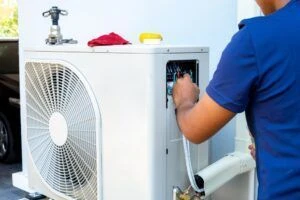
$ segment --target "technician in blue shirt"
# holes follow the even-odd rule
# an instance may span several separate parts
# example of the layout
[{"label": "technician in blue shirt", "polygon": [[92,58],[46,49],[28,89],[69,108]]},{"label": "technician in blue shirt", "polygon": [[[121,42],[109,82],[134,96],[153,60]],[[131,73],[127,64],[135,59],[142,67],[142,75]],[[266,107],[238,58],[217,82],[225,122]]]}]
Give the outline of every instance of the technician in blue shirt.
[{"label": "technician in blue shirt", "polygon": [[177,81],[174,88],[173,95],[177,111],[177,120],[181,130],[188,139],[195,143],[200,143],[206,140],[214,134],[238,113],[245,111],[249,128],[255,139],[257,168],[259,185],[258,200],[300,200],[300,194],[300,0],[256,0],[265,15],[240,22],[240,30],[235,34],[223,53],[220,62],[214,75],[206,90],[206,94],[196,103],[200,90],[192,83],[190,77],[187,75]]}]

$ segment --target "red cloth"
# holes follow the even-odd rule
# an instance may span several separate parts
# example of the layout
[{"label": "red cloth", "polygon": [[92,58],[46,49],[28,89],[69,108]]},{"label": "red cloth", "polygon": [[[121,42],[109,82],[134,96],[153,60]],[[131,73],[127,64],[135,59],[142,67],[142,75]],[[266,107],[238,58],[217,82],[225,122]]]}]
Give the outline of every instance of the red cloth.
[{"label": "red cloth", "polygon": [[107,35],[103,35],[97,38],[93,39],[88,42],[88,46],[92,47],[95,46],[112,45],[121,45],[130,44],[130,42],[126,40],[117,34],[113,32]]}]

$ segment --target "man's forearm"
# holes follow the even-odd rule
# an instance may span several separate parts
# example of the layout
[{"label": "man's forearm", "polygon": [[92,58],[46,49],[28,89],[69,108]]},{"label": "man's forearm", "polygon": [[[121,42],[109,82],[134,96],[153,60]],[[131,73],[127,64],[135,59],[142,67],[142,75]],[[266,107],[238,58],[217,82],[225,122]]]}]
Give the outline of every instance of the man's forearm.
[{"label": "man's forearm", "polygon": [[187,139],[194,143],[199,143],[199,142],[196,137],[197,134],[196,133],[194,129],[193,131],[192,120],[192,112],[195,105],[194,103],[190,102],[185,102],[177,108],[176,112],[177,116],[177,122],[181,131],[185,136]]},{"label": "man's forearm", "polygon": [[195,143],[199,143],[203,142],[209,138],[214,134],[228,122],[235,114],[221,107],[212,100],[208,95],[204,95],[203,99],[202,97],[195,105],[191,102],[186,102],[178,106],[177,111],[177,120],[179,127],[182,132],[191,142]]}]

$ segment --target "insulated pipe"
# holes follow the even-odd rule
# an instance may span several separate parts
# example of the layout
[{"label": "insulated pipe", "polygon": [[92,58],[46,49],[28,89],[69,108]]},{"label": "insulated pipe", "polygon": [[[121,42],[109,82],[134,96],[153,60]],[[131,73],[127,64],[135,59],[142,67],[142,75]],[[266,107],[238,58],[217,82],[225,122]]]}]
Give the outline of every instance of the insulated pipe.
[{"label": "insulated pipe", "polygon": [[199,184],[204,184],[204,186],[205,198],[211,194],[223,185],[238,175],[252,170],[255,168],[255,162],[249,153],[234,152],[224,157],[216,162],[212,164],[200,171],[196,175],[197,185],[199,182],[198,188],[202,186]]}]

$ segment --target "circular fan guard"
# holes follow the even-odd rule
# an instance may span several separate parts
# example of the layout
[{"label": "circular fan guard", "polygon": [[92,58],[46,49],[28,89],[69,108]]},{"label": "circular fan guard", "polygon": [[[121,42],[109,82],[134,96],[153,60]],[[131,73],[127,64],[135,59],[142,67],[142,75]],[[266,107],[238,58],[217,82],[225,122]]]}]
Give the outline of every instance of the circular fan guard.
[{"label": "circular fan guard", "polygon": [[[97,199],[97,152],[96,139],[97,130],[96,125],[97,121],[95,107],[87,90],[86,87],[74,71],[67,67],[60,64],[33,62],[27,62],[25,68],[27,120],[27,139],[31,156],[38,172],[44,181],[54,190],[75,199],[86,199],[88,200]],[[50,136],[49,123],[52,116],[58,114],[64,118],[67,125],[67,138],[59,145],[53,140],[53,127]],[[57,123],[52,120],[51,124],[61,124],[58,120]],[[62,131],[58,131],[54,134],[60,134]],[[61,130],[57,126],[56,130]]]}]

